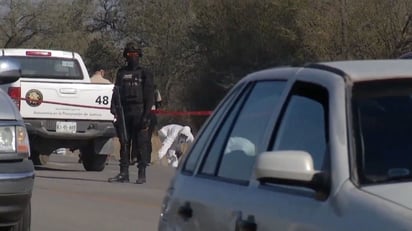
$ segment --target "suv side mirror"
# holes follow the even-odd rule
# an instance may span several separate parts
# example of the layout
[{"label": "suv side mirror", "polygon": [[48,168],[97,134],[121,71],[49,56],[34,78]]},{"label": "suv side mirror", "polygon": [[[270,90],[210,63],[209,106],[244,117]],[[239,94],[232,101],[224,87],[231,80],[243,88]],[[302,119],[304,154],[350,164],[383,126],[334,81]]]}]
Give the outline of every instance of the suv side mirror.
[{"label": "suv side mirror", "polygon": [[255,168],[255,174],[259,183],[270,183],[306,187],[312,189],[323,194],[328,194],[330,185],[327,174],[316,170],[314,168],[312,156],[307,151],[289,150],[283,150],[281,151],[276,151],[264,152],[257,156]]},{"label": "suv side mirror", "polygon": [[21,68],[20,64],[17,60],[10,58],[0,57],[0,84],[2,84],[14,82],[18,80],[21,76]]}]

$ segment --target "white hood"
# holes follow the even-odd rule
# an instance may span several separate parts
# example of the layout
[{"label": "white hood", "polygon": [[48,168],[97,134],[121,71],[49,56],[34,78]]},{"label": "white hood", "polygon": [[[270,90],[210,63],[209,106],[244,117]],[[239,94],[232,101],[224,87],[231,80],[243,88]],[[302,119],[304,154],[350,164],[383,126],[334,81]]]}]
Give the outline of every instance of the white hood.
[{"label": "white hood", "polygon": [[403,183],[390,183],[383,185],[367,186],[362,188],[362,190],[375,195],[382,198],[392,202],[408,208],[412,210],[412,182],[407,182]]},{"label": "white hood", "polygon": [[191,128],[188,126],[184,126],[180,132],[180,134],[182,134],[188,137],[190,137],[192,135],[191,132]]}]

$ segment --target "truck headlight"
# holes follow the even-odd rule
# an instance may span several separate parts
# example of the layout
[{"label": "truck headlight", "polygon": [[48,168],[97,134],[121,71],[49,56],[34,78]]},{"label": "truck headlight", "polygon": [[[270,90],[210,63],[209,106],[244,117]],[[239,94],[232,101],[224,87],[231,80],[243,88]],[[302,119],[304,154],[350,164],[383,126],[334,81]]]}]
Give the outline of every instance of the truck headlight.
[{"label": "truck headlight", "polygon": [[29,141],[26,129],[22,126],[0,126],[0,153],[6,153],[4,152],[11,153],[9,152],[14,153],[15,152],[29,155],[30,152]]}]

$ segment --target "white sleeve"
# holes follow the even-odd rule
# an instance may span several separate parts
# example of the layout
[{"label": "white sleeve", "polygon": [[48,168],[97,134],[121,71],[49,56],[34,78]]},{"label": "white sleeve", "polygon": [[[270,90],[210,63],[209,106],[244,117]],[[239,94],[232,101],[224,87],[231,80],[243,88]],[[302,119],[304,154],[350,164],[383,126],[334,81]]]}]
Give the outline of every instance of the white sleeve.
[{"label": "white sleeve", "polygon": [[159,159],[162,159],[166,154],[169,149],[172,145],[176,137],[172,135],[168,135],[164,141],[163,140],[162,145],[158,152]]},{"label": "white sleeve", "polygon": [[189,143],[189,144],[193,142],[194,140],[194,138],[192,134],[190,134],[187,139],[187,143]]}]

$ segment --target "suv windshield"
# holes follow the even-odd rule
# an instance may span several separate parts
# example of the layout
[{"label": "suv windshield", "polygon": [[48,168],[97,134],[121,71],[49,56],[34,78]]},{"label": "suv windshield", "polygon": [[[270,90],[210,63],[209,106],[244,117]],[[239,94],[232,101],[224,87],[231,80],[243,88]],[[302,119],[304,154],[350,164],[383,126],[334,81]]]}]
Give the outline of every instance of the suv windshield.
[{"label": "suv windshield", "polygon": [[357,153],[357,166],[360,182],[366,184],[404,181],[408,181],[412,180],[412,80],[392,81],[379,81],[360,83],[354,86],[353,91],[353,109],[355,122]]},{"label": "suv windshield", "polygon": [[30,57],[18,56],[16,57],[12,57],[19,61],[21,65],[22,71],[22,76],[26,78],[40,78],[69,79],[83,79],[82,73],[80,67],[78,63],[75,59],[68,59],[53,57]]}]

